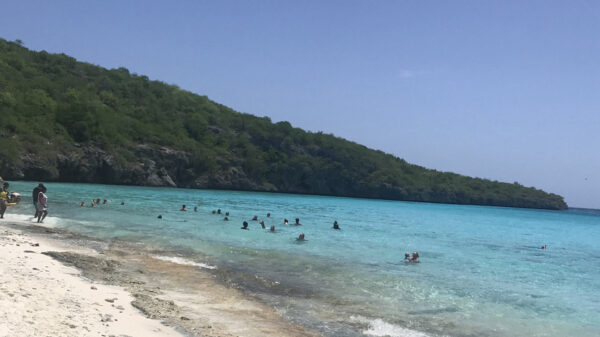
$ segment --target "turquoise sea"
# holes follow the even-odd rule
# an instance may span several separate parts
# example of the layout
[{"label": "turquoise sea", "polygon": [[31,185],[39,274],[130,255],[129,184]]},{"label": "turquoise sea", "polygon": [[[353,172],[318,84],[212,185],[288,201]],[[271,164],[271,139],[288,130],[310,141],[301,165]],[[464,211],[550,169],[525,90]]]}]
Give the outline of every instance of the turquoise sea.
[{"label": "turquoise sea", "polygon": [[[201,268],[224,271],[249,293],[274,306],[288,319],[319,331],[325,336],[512,336],[581,336],[600,336],[600,211],[575,209],[558,211],[404,202],[286,194],[74,184],[47,184],[50,216],[46,223],[88,236],[142,243],[161,252],[155,257],[179,263],[193,263]],[[8,216],[25,218],[33,213],[30,194],[37,182],[11,182],[11,191],[23,193],[23,200],[19,206],[9,208]],[[404,263],[404,252],[419,251],[421,263]],[[257,221],[250,221],[254,215],[265,221],[266,227],[276,225],[276,234],[263,229]],[[90,208],[89,200],[108,198],[108,204]],[[217,209],[230,212],[229,222],[211,212]],[[292,223],[298,217],[302,226],[282,225],[285,217]],[[308,241],[299,243],[294,239],[302,232]],[[250,231],[240,230],[243,221],[249,221]],[[339,221],[340,231],[332,230],[333,220]],[[188,212],[179,211],[183,203],[187,205]],[[78,206],[81,201],[86,201],[86,208]]]}]

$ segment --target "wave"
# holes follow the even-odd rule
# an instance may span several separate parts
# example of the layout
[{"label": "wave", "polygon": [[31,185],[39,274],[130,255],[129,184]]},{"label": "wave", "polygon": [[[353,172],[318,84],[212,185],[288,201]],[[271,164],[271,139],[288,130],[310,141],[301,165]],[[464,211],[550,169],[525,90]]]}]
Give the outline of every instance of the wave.
[{"label": "wave", "polygon": [[414,330],[409,329],[383,321],[382,319],[369,319],[362,317],[351,316],[351,321],[363,324],[367,326],[366,330],[362,331],[363,334],[372,336],[385,337],[430,337],[430,335]]},{"label": "wave", "polygon": [[55,217],[47,216],[43,223],[37,223],[37,218],[35,218],[31,215],[16,213],[11,213],[7,212],[4,216],[4,222],[12,222],[26,225],[31,224],[44,226],[49,227],[56,227],[57,223],[59,222],[59,218]]},{"label": "wave", "polygon": [[185,265],[189,265],[194,266],[205,269],[217,269],[217,267],[203,263],[196,262],[186,259],[179,257],[164,256],[156,255],[152,255],[153,258],[178,264]]}]

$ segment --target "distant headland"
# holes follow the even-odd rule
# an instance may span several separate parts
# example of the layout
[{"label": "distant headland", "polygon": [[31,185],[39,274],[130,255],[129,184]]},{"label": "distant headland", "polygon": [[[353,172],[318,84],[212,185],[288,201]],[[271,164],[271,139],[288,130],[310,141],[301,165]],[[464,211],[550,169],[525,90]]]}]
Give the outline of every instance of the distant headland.
[{"label": "distant headland", "polygon": [[110,70],[76,60],[66,55],[31,51],[16,42],[0,39],[0,175],[6,179],[182,187],[296,193],[428,202],[552,209],[566,209],[567,205],[561,196],[515,183],[504,183],[433,170],[408,163],[402,159],[329,134],[306,132],[285,122],[272,123],[270,119],[237,112],[207,98],[158,81],[150,81],[147,76],[132,74],[124,68]]}]

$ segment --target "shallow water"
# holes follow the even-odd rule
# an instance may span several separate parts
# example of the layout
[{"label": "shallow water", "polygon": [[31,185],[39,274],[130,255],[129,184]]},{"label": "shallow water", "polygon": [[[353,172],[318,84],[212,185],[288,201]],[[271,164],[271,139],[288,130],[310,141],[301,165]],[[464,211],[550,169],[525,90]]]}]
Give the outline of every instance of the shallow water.
[{"label": "shallow water", "polygon": [[[298,195],[77,184],[47,184],[50,214],[49,223],[75,232],[101,238],[143,243],[160,251],[156,258],[208,268],[217,267],[224,280],[235,283],[262,300],[275,306],[287,318],[331,336],[600,336],[600,247],[600,212],[584,210],[552,211],[387,201]],[[13,182],[10,189],[24,194],[24,201],[18,206],[9,208],[8,213],[28,214],[33,212],[30,195],[35,183]],[[404,253],[419,250],[421,264],[403,263]],[[277,233],[270,233],[250,218],[256,214],[267,226],[275,225]],[[110,203],[89,208],[89,200],[106,197]],[[223,221],[224,215],[210,214],[218,208],[230,212],[229,221]],[[303,226],[283,226],[284,217],[292,223],[297,216]],[[249,222],[250,231],[239,230],[244,219]],[[304,232],[308,241],[300,243],[294,239]],[[338,221],[342,230],[331,230],[334,219]],[[188,212],[179,211],[183,203],[187,205]],[[88,207],[78,207],[83,199]],[[547,250],[538,249],[544,244],[549,245]]]}]

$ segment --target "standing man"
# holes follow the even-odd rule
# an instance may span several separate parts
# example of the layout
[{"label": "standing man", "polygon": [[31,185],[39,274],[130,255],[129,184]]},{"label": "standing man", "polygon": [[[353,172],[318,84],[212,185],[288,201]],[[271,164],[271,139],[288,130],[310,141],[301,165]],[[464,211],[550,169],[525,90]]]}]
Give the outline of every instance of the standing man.
[{"label": "standing man", "polygon": [[38,223],[42,223],[48,213],[47,206],[47,197],[45,193],[47,188],[43,187],[38,195],[37,208],[37,213],[38,217],[37,221]]},{"label": "standing man", "polygon": [[8,190],[9,184],[8,182],[4,182],[2,187],[0,190],[0,219],[2,219],[6,210],[8,201]]},{"label": "standing man", "polygon": [[39,183],[37,187],[33,189],[33,193],[32,195],[33,199],[33,203],[35,211],[34,218],[37,218],[38,216],[38,199],[39,193],[46,187],[41,183]]}]

